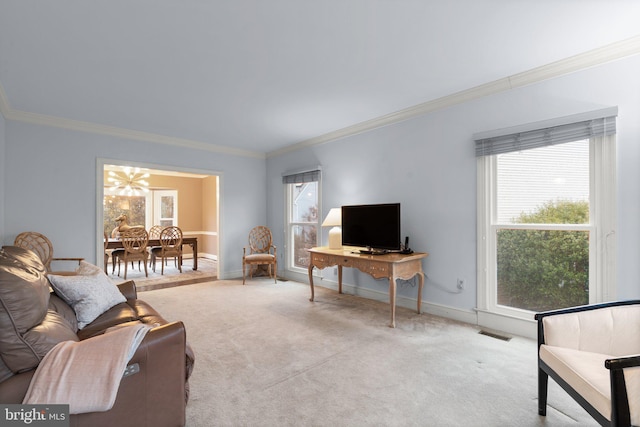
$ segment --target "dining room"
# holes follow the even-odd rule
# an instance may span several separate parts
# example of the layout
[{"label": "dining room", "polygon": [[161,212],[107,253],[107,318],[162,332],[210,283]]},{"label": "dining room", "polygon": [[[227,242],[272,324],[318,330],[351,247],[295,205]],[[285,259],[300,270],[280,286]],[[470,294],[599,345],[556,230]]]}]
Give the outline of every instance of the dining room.
[{"label": "dining room", "polygon": [[[210,281],[217,276],[218,267],[219,199],[219,176],[203,173],[158,169],[114,162],[103,164],[102,216],[100,233],[104,236],[105,269],[114,282],[125,280],[125,267],[127,280],[135,280],[137,285],[156,286],[165,283],[179,283],[206,278]],[[144,230],[146,235],[145,249],[138,252],[145,252],[144,261],[133,261],[126,267],[122,263],[124,256],[123,233],[129,230]],[[160,258],[161,245],[160,232],[169,228],[176,229],[180,234],[180,256]]]}]

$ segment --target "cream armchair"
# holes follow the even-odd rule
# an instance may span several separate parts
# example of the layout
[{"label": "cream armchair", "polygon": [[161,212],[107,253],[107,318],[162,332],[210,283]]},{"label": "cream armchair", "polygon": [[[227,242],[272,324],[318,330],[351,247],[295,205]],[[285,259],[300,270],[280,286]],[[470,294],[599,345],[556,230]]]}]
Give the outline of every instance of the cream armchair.
[{"label": "cream armchair", "polygon": [[550,376],[599,423],[604,426],[640,426],[640,300],[589,305],[539,313],[535,315],[538,325],[538,377],[539,415],[546,415],[548,377]]}]

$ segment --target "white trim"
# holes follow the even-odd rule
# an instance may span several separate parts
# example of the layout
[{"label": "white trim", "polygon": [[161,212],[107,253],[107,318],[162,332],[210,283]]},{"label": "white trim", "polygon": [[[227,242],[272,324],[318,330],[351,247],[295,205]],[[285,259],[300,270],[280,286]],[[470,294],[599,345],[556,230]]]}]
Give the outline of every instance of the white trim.
[{"label": "white trim", "polygon": [[196,141],[86,122],[15,110],[11,108],[5,92],[0,82],[0,111],[6,119],[47,126],[56,127],[143,141],[249,157],[264,158],[275,156],[369,131],[378,128],[397,123],[422,115],[476,99],[532,84],[610,62],[640,53],[640,35],[617,42],[519,73],[388,114],[293,144],[283,148],[266,153],[245,150]]},{"label": "white trim", "polygon": [[398,123],[422,115],[484,97],[558,77],[640,53],[640,35],[623,40],[520,73],[490,82],[401,110],[331,132],[267,153],[267,157],[275,156],[307,147],[324,143],[365,132],[388,125]]},{"label": "white trim", "polygon": [[265,154],[263,153],[224,146],[181,138],[173,137],[152,133],[81,121],[34,113],[14,110],[9,107],[7,118],[14,121],[18,121],[33,124],[67,129],[81,132],[85,132],[105,135],[132,140],[149,142],[180,147],[227,154],[261,159],[265,158]]},{"label": "white trim", "polygon": [[[123,165],[136,166],[144,168],[192,173],[196,175],[216,176],[217,180],[218,232],[187,232],[186,235],[199,234],[214,235],[218,235],[218,253],[223,254],[223,238],[222,236],[224,223],[223,202],[223,193],[224,174],[223,172],[183,167],[172,165],[165,165],[133,161],[98,157],[96,160],[96,224],[103,224],[104,218],[103,200],[104,198],[104,173],[105,165]],[[96,260],[103,259],[104,248],[103,241],[103,234],[99,231],[101,227],[96,226]],[[218,260],[216,255],[214,255],[218,262],[218,277],[224,274],[224,257]]]}]

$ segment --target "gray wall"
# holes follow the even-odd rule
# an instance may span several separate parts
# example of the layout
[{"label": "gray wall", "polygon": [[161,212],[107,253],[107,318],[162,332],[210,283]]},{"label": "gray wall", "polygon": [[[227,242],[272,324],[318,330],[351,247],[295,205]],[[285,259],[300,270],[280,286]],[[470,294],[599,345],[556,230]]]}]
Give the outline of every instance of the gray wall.
[{"label": "gray wall", "polygon": [[40,232],[48,236],[54,244],[56,256],[82,256],[94,263],[98,244],[96,236],[96,213],[97,157],[208,171],[221,174],[220,189],[220,255],[223,278],[241,276],[241,258],[248,232],[255,224],[265,224],[266,188],[265,182],[266,167],[264,158],[243,157],[118,138],[12,121],[6,121],[6,163],[3,168],[5,179],[2,215],[6,221],[1,243],[10,245],[18,233],[27,230]]},{"label": "gray wall", "polygon": [[[388,202],[402,202],[402,233],[411,237],[410,245],[414,250],[430,252],[424,266],[427,278],[423,300],[428,303],[472,313],[476,305],[476,162],[474,155],[473,133],[513,126],[615,106],[619,106],[618,129],[618,298],[640,297],[639,275],[640,199],[640,78],[640,55],[461,104],[410,120],[365,133],[267,158],[269,225],[276,230],[277,243],[283,248],[283,190],[280,175],[284,171],[315,164],[322,165],[322,212],[325,216],[330,208],[348,204]],[[361,273],[347,268],[343,281],[386,300],[388,284],[384,281],[376,281]],[[415,283],[405,283],[398,288],[398,296],[408,301],[417,298]],[[326,268],[319,284],[332,287],[333,272]],[[466,279],[466,289],[458,294],[456,290],[456,278]],[[322,230],[325,243],[328,231]]]}]

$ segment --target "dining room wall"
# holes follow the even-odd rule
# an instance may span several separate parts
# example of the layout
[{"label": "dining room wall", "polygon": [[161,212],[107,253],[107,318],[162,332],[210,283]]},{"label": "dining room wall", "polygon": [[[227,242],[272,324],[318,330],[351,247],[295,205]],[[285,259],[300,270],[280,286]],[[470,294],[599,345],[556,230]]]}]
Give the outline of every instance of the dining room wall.
[{"label": "dining room wall", "polygon": [[4,199],[5,231],[2,237],[2,244],[11,244],[18,233],[28,230],[41,232],[51,238],[58,256],[82,256],[94,263],[100,243],[96,232],[97,204],[97,166],[99,159],[114,159],[120,162],[133,162],[171,170],[181,169],[190,172],[203,172],[220,176],[220,227],[224,232],[220,242],[219,274],[221,278],[237,277],[241,275],[241,263],[242,249],[248,232],[254,225],[266,222],[266,188],[265,182],[266,167],[263,155],[239,155],[222,151],[202,150],[129,139],[107,135],[13,121],[6,121],[6,135],[5,192]]}]

